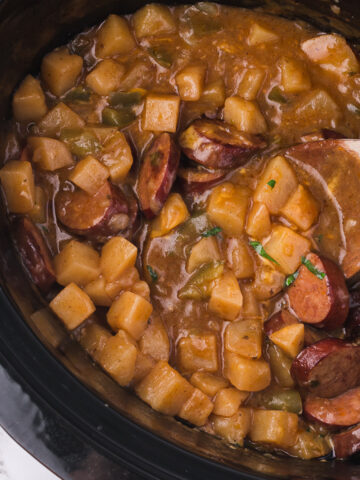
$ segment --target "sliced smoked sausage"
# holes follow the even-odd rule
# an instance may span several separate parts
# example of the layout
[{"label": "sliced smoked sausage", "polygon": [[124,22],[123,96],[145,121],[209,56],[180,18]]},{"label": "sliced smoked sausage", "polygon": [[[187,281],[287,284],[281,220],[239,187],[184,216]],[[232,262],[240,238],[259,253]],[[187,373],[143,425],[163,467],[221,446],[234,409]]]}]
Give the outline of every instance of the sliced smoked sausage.
[{"label": "sliced smoked sausage", "polygon": [[264,333],[268,336],[277,331],[287,326],[295,323],[299,323],[297,319],[286,309],[277,312],[268,319],[264,324]]},{"label": "sliced smoked sausage", "polygon": [[346,458],[360,450],[360,424],[355,426],[355,427],[333,435],[332,438],[334,449],[335,456],[338,458]]},{"label": "sliced smoked sausage", "polygon": [[178,174],[182,188],[185,193],[194,194],[200,194],[204,192],[218,183],[224,178],[227,172],[224,170],[213,170],[211,171],[200,168],[198,169],[190,168],[179,169]]}]

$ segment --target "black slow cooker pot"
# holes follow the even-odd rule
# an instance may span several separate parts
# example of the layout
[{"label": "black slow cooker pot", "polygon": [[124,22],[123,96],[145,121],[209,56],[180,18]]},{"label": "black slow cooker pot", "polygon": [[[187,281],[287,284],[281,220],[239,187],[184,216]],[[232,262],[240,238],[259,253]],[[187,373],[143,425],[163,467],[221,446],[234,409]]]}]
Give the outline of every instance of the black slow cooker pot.
[{"label": "black slow cooker pot", "polygon": [[[360,464],[356,457],[344,462],[331,460],[317,461],[305,461],[262,454],[251,449],[235,449],[212,437],[155,412],[130,393],[122,389],[92,364],[76,343],[69,338],[57,348],[57,338],[66,334],[50,319],[42,318],[41,332],[30,316],[45,305],[32,287],[21,268],[10,240],[5,213],[0,211],[0,262],[1,285],[0,296],[0,422],[13,437],[37,458],[64,479],[101,480],[150,478],[159,479],[209,480],[214,479],[276,479],[360,480]],[[6,119],[10,114],[10,95],[25,74],[38,71],[41,58],[49,50],[68,41],[74,34],[100,21],[110,13],[131,13],[147,2],[138,0],[0,0],[0,118],[3,123],[0,132],[0,152],[3,156],[6,133]],[[305,20],[325,31],[339,31],[356,47],[360,39],[360,0],[336,0],[334,4],[327,0],[233,0],[225,3],[252,8],[287,17]]]}]

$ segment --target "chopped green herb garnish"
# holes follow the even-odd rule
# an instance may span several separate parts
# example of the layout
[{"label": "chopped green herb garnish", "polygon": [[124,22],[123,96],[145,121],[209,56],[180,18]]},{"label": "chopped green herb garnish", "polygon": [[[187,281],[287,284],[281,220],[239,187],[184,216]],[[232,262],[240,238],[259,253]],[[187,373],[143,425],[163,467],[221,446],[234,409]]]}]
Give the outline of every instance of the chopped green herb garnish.
[{"label": "chopped green herb garnish", "polygon": [[320,234],[314,237],[317,242],[319,243],[321,242],[323,238],[323,234]]},{"label": "chopped green herb garnish", "polygon": [[202,233],[201,236],[206,238],[207,237],[215,236],[222,231],[222,228],[220,227],[215,227],[213,228],[208,230]]},{"label": "chopped green herb garnish", "polygon": [[150,275],[151,279],[153,282],[157,282],[158,280],[158,275],[154,269],[149,265],[146,266],[146,267]]},{"label": "chopped green herb garnish", "polygon": [[298,271],[293,274],[288,276],[285,280],[284,285],[285,287],[289,287],[296,279],[298,276],[299,272]]},{"label": "chopped green herb garnish", "polygon": [[272,189],[274,188],[276,184],[276,180],[272,179],[268,182],[267,181],[267,186],[268,184],[271,188]]},{"label": "chopped green herb garnish", "polygon": [[310,272],[314,274],[317,278],[322,279],[326,276],[325,272],[320,271],[313,265],[311,261],[302,256],[301,258],[301,262]]},{"label": "chopped green herb garnish", "polygon": [[161,154],[159,151],[157,151],[150,154],[150,161],[152,166],[158,166],[159,162],[160,159],[162,155]]},{"label": "chopped green herb garnish", "polygon": [[41,226],[42,230],[46,233],[48,234],[49,232],[48,228],[45,226]]},{"label": "chopped green herb garnish", "polygon": [[283,104],[285,104],[287,103],[287,99],[283,96],[281,91],[279,87],[275,86],[270,92],[268,96],[268,99],[275,102]]},{"label": "chopped green herb garnish", "polygon": [[259,255],[278,265],[279,265],[279,263],[269,255],[267,253],[263,247],[260,242],[256,241],[250,241],[249,244]]}]

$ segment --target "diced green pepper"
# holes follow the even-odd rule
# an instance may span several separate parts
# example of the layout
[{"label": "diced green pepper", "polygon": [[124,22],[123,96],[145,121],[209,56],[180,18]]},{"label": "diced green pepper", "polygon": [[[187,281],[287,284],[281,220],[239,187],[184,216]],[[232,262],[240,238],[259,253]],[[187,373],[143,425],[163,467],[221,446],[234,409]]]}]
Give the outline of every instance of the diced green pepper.
[{"label": "diced green pepper", "polygon": [[73,103],[77,103],[88,102],[90,99],[91,94],[90,90],[83,86],[78,86],[69,91],[66,95],[64,99],[65,102]]},{"label": "diced green pepper", "polygon": [[270,342],[267,349],[267,353],[268,355],[272,373],[280,386],[289,388],[294,386],[294,381],[290,373],[290,369],[292,364],[292,359],[286,356],[284,352],[278,347],[271,342]]},{"label": "diced green pepper", "polygon": [[279,87],[275,86],[270,92],[268,96],[268,99],[274,102],[285,104],[287,103],[287,100],[283,95]]},{"label": "diced green pepper", "polygon": [[166,68],[170,68],[173,62],[173,58],[172,53],[167,47],[163,46],[154,46],[150,48],[149,47],[148,51],[150,55],[157,63]]},{"label": "diced green pepper", "polygon": [[91,132],[80,128],[65,128],[61,130],[60,139],[62,141],[67,145],[71,153],[80,157],[84,157],[88,155],[93,155],[97,153],[101,148],[101,146],[95,135]]},{"label": "diced green pepper", "polygon": [[116,92],[111,95],[108,103],[112,106],[125,108],[128,107],[133,107],[141,104],[144,98],[144,93],[140,91],[135,91],[131,92]]},{"label": "diced green pepper", "polygon": [[115,109],[106,107],[102,113],[102,122],[106,125],[115,126],[119,128],[123,128],[129,125],[136,119],[136,115],[131,108]]},{"label": "diced green pepper", "polygon": [[183,288],[179,291],[178,296],[181,299],[187,299],[200,300],[208,298],[211,294],[211,290],[212,282],[218,278],[223,274],[224,268],[223,262],[211,262],[200,267],[197,271],[189,280]]},{"label": "diced green pepper", "polygon": [[200,14],[195,14],[190,17],[190,22],[194,35],[200,37],[214,33],[221,29],[221,24],[217,18],[199,13]]},{"label": "diced green pepper", "polygon": [[279,410],[286,411],[298,414],[298,415],[302,413],[302,402],[301,397],[298,391],[293,389],[284,390],[276,388],[272,388],[264,391],[260,393],[258,400],[259,404],[267,409],[272,410]]}]

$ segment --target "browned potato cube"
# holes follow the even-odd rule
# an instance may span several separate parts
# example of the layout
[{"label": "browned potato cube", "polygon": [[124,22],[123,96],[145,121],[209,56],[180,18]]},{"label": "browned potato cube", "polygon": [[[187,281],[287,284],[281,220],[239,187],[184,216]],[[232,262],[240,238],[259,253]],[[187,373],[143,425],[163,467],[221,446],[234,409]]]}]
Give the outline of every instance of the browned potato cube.
[{"label": "browned potato cube", "polygon": [[95,68],[88,74],[85,80],[86,83],[96,94],[105,96],[108,95],[112,92],[118,90],[121,84],[121,79],[123,76],[125,70],[124,66],[115,61],[110,59],[106,59],[97,64]]},{"label": "browned potato cube", "polygon": [[131,288],[130,291],[136,294],[141,296],[148,301],[150,301],[150,290],[149,285],[144,281],[140,280],[136,282],[135,282]]},{"label": "browned potato cube", "polygon": [[105,182],[109,176],[109,170],[100,162],[95,158],[91,156],[87,156],[76,164],[75,169],[70,173],[69,179],[76,185],[91,195],[97,192]]},{"label": "browned potato cube", "polygon": [[35,186],[35,190],[34,205],[31,211],[28,212],[28,214],[34,223],[45,223],[47,218],[47,201],[45,193],[43,189],[39,186]]},{"label": "browned potato cube", "polygon": [[155,366],[157,362],[150,356],[149,355],[145,355],[140,351],[138,351],[136,361],[135,368],[135,372],[131,384],[135,384],[139,382],[150,373],[150,372]]},{"label": "browned potato cube", "polygon": [[262,264],[257,267],[255,275],[255,279],[252,286],[254,294],[258,300],[267,300],[273,297],[278,293],[284,288],[285,274],[276,269],[274,264],[266,260],[264,260]]},{"label": "browned potato cube", "polygon": [[295,118],[297,122],[304,125],[308,128],[328,128],[332,126],[334,122],[338,122],[342,115],[340,108],[328,92],[322,89],[313,89],[308,92],[304,93],[298,101],[294,105],[293,110],[289,112],[291,116]]},{"label": "browned potato cube", "polygon": [[43,136],[47,136],[51,137],[59,135],[63,128],[69,128],[73,129],[82,128],[85,124],[84,120],[76,113],[64,103],[60,102],[47,113],[37,125],[37,129],[39,134]]},{"label": "browned potato cube", "polygon": [[253,258],[250,253],[249,247],[247,243],[244,239],[236,237],[228,238],[226,242],[226,253],[227,265],[233,272],[237,279],[243,279],[251,277],[254,275],[254,262]]},{"label": "browned potato cube", "polygon": [[217,392],[214,402],[214,407],[213,414],[227,417],[231,417],[236,414],[240,406],[246,399],[249,395],[248,392],[242,392],[234,388],[224,388]]},{"label": "browned potato cube", "polygon": [[139,275],[138,271],[135,266],[130,267],[124,272],[121,275],[118,279],[111,282],[106,283],[105,288],[106,293],[114,300],[122,291],[127,290],[131,290],[134,285],[139,279]]},{"label": "browned potato cube", "polygon": [[72,330],[76,328],[96,310],[95,306],[87,294],[74,283],[70,283],[50,302],[49,306],[57,316],[61,319],[68,330]]},{"label": "browned potato cube", "polygon": [[180,371],[185,372],[193,372],[198,371],[213,372],[217,371],[219,366],[218,359],[218,352],[217,339],[215,334],[206,332],[201,334],[199,333],[190,334],[189,336],[181,338],[177,345],[178,363]]},{"label": "browned potato cube", "polygon": [[248,216],[247,220],[246,229],[246,233],[251,237],[256,239],[260,239],[264,237],[269,235],[271,231],[271,223],[270,214],[268,209],[264,203],[254,202]]},{"label": "browned potato cube", "polygon": [[90,356],[94,360],[98,362],[101,353],[108,339],[112,337],[111,332],[99,324],[94,322],[86,325],[82,328],[80,333],[79,340],[81,345]]},{"label": "browned potato cube", "polygon": [[257,104],[253,101],[249,101],[237,96],[229,97],[225,100],[224,113],[224,121],[235,126],[238,130],[253,134],[261,134],[267,132],[267,124]]},{"label": "browned potato cube", "polygon": [[14,116],[17,121],[26,122],[37,122],[47,113],[47,107],[45,99],[45,96],[39,81],[30,75],[27,75],[18,88],[13,97],[13,101],[12,103]]},{"label": "browned potato cube", "polygon": [[257,46],[262,44],[271,43],[275,42],[279,40],[279,36],[269,29],[258,24],[254,23],[251,27],[247,41],[250,46]]},{"label": "browned potato cube", "polygon": [[170,11],[167,6],[156,4],[147,4],[133,15],[133,23],[135,34],[138,39],[148,36],[168,34],[176,32],[176,27],[175,22]]},{"label": "browned potato cube", "polygon": [[126,20],[120,16],[112,14],[107,18],[98,31],[96,38],[96,55],[101,58],[109,57],[111,56],[125,54],[132,50],[137,45],[132,35]]},{"label": "browned potato cube", "polygon": [[208,263],[214,261],[220,260],[221,256],[217,241],[215,237],[206,237],[208,238],[203,238],[192,247],[187,263],[186,269],[188,273],[191,273],[203,264]]},{"label": "browned potato cube", "polygon": [[112,336],[108,339],[99,355],[99,362],[102,367],[108,374],[112,376],[114,380],[122,386],[128,385],[134,377],[136,361],[138,352],[136,344],[130,336],[124,331],[120,330],[115,336]]},{"label": "browned potato cube", "polygon": [[200,100],[202,102],[211,104],[215,107],[220,107],[224,105],[225,99],[225,87],[223,79],[219,79],[206,85],[203,90]]},{"label": "browned potato cube", "polygon": [[260,321],[256,319],[247,319],[236,322],[230,324],[226,327],[224,341],[226,349],[231,352],[236,353],[248,358],[260,358],[262,354],[262,326]]},{"label": "browned potato cube", "polygon": [[188,219],[189,213],[187,208],[181,196],[177,193],[172,193],[168,198],[165,203],[159,215],[153,220],[152,225],[150,237],[153,238],[165,235],[182,223]]},{"label": "browned potato cube", "polygon": [[71,283],[75,283],[80,286],[86,285],[96,279],[100,274],[100,258],[98,253],[90,246],[84,243],[79,242],[75,240],[71,240],[54,258],[54,264],[57,282],[61,285],[65,286]]},{"label": "browned potato cube", "polygon": [[36,328],[39,330],[41,340],[45,339],[50,345],[57,349],[68,337],[68,335],[53,313],[49,308],[46,307],[41,309],[34,312],[30,317]]},{"label": "browned potato cube", "polygon": [[214,406],[210,399],[199,389],[195,388],[192,394],[188,400],[184,403],[179,412],[178,415],[180,418],[184,419],[194,425],[199,426],[203,426],[207,422],[208,418],[212,411]]},{"label": "browned potato cube", "polygon": [[4,167],[0,171],[0,177],[8,208],[11,213],[25,213],[29,212],[33,209],[35,202],[35,189],[33,172],[31,163],[27,161],[11,161],[6,163]]},{"label": "browned potato cube", "polygon": [[119,279],[124,272],[129,268],[135,265],[137,254],[137,248],[131,243],[123,237],[113,237],[103,246],[101,254],[100,264],[101,270],[107,282],[113,282]]},{"label": "browned potato cube", "polygon": [[204,83],[205,76],[206,72],[206,67],[203,65],[191,65],[186,67],[177,74],[175,78],[178,89],[179,94],[182,100],[187,101],[195,101],[199,100],[202,94]]},{"label": "browned potato cube", "polygon": [[28,137],[27,141],[30,148],[31,148],[33,152],[32,161],[37,164],[44,170],[53,171],[72,165],[74,161],[72,156],[66,145],[62,142],[55,139],[44,137]]},{"label": "browned potato cube", "polygon": [[142,400],[150,405],[154,409],[162,413],[170,415],[177,415],[183,405],[191,395],[194,389],[187,380],[183,377],[166,362],[160,360],[154,368],[135,388],[136,393]]},{"label": "browned potato cube", "polygon": [[139,341],[139,345],[140,351],[144,354],[149,355],[158,361],[161,360],[168,361],[170,353],[170,345],[168,335],[162,322],[160,318],[154,316],[150,321],[147,327]]},{"label": "browned potato cube", "polygon": [[214,397],[219,390],[226,388],[229,384],[228,380],[222,377],[217,376],[209,373],[203,372],[196,372],[192,374],[190,379],[190,383],[195,387],[199,389],[204,393],[210,397]]},{"label": "browned potato cube", "polygon": [[111,306],[113,300],[108,294],[106,290],[106,284],[105,280],[103,276],[99,276],[99,277],[87,284],[84,288],[84,290],[89,296],[96,306]]},{"label": "browned potato cube", "polygon": [[280,212],[284,216],[291,222],[297,226],[302,230],[307,231],[316,221],[319,214],[319,206],[312,194],[301,185],[298,186]]},{"label": "browned potato cube", "polygon": [[163,132],[161,131],[169,132],[176,132],[178,120],[180,104],[180,97],[175,95],[170,95],[151,93],[146,98],[142,121],[142,126],[144,130]]},{"label": "browned potato cube", "polygon": [[[242,287],[243,301],[243,305],[241,314],[242,318],[247,319],[262,319],[262,314],[260,306],[258,300],[255,295],[253,288],[253,285],[243,285]],[[282,281],[284,283],[284,276]]]},{"label": "browned potato cube", "polygon": [[240,408],[232,417],[212,416],[212,423],[215,433],[223,438],[225,438],[229,443],[233,443],[242,446],[244,442],[244,439],[248,433],[250,429],[252,417],[252,410],[249,408]]},{"label": "browned potato cube", "polygon": [[308,73],[304,64],[296,59],[283,57],[280,61],[279,64],[281,72],[281,82],[282,88],[285,93],[295,94],[304,91],[311,89],[311,81]]},{"label": "browned potato cube", "polygon": [[237,94],[239,96],[246,100],[250,101],[255,100],[263,82],[265,77],[265,70],[258,68],[252,68],[246,70],[244,74],[238,87]]},{"label": "browned potato cube", "polygon": [[271,378],[270,365],[265,361],[246,358],[234,353],[226,352],[225,359],[225,374],[230,381],[238,390],[251,392],[263,390],[270,384]]},{"label": "browned potato cube", "polygon": [[144,332],[149,318],[152,312],[152,305],[142,297],[131,292],[128,291],[121,294],[119,298],[112,304],[107,314],[107,320],[113,330],[124,329],[136,340],[138,340]]},{"label": "browned potato cube", "polygon": [[222,277],[215,281],[215,285],[211,292],[209,304],[209,310],[215,313],[226,320],[234,320],[239,316],[243,302],[242,294],[237,280],[234,274],[230,271],[224,273]]},{"label": "browned potato cube", "polygon": [[252,441],[270,444],[280,448],[290,447],[296,443],[298,430],[298,417],[296,414],[288,412],[275,410],[254,410],[252,424],[250,430],[250,437]]},{"label": "browned potato cube", "polygon": [[133,158],[131,150],[125,136],[122,132],[117,131],[117,132],[105,139],[103,143],[103,147],[101,153],[101,161],[108,169],[110,173],[110,177],[113,183],[119,183],[124,181],[133,163]]},{"label": "browned potato cube", "polygon": [[303,347],[304,343],[304,323],[296,323],[291,325],[288,325],[273,333],[269,337],[272,342],[283,350],[289,357],[294,358],[299,354]]},{"label": "browned potato cube", "polygon": [[82,70],[83,60],[81,56],[69,54],[68,48],[64,47],[47,54],[43,59],[41,69],[41,74],[44,81],[47,85],[49,89],[54,95],[59,97],[75,85],[76,81]]}]

